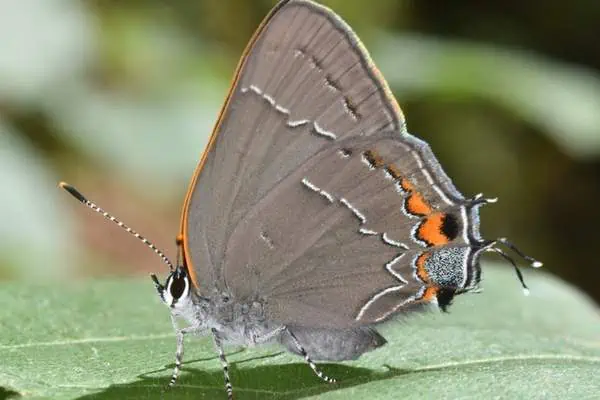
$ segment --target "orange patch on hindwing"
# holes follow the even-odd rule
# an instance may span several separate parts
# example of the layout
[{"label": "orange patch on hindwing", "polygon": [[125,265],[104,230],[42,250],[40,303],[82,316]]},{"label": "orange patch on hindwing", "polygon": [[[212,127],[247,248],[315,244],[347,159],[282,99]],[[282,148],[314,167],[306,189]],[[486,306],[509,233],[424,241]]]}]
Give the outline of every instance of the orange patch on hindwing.
[{"label": "orange patch on hindwing", "polygon": [[427,252],[423,252],[422,254],[418,256],[415,263],[416,265],[416,273],[420,280],[425,283],[429,283],[430,279],[428,274],[425,268],[425,264],[430,255],[431,254]]},{"label": "orange patch on hindwing", "polygon": [[411,192],[408,197],[406,201],[406,210],[410,213],[414,215],[422,216],[430,214],[433,211],[431,207],[425,200],[422,195],[416,192]]},{"label": "orange patch on hindwing", "polygon": [[416,237],[431,246],[437,246],[449,243],[453,238],[448,237],[444,232],[444,226],[446,219],[446,213],[436,213],[429,216],[422,221],[416,232]]},{"label": "orange patch on hindwing", "polygon": [[384,167],[386,171],[392,178],[396,180],[401,189],[406,193],[406,197],[404,205],[406,212],[415,216],[426,216],[433,213],[434,209],[431,205],[407,178],[403,178],[399,168],[392,164],[386,164],[383,158],[375,150],[365,150],[362,154],[367,163],[373,168],[378,169]]},{"label": "orange patch on hindwing", "polygon": [[420,300],[425,301],[430,301],[437,297],[438,292],[439,288],[435,286],[428,286],[422,296]]},{"label": "orange patch on hindwing", "polygon": [[416,299],[419,301],[423,301],[428,302],[436,298],[439,292],[440,288],[436,285],[431,283],[431,280],[428,273],[426,269],[426,263],[431,254],[430,252],[424,252],[418,256],[415,262],[416,272],[417,277],[426,285],[425,291],[423,293],[420,298]]},{"label": "orange patch on hindwing", "polygon": [[406,211],[411,214],[417,216],[424,216],[429,214],[433,212],[433,208],[431,206],[424,198],[415,188],[409,180],[402,178],[399,182],[402,189],[408,193],[407,200],[406,198],[405,205]]},{"label": "orange patch on hindwing", "polygon": [[395,165],[386,165],[384,159],[375,150],[365,150],[362,154],[369,165],[373,168],[379,169],[385,166],[385,170],[395,179],[397,180],[401,188],[407,193],[407,197],[405,201],[405,207],[408,213],[417,216],[424,216],[433,213],[433,208],[415,188],[411,182],[407,178],[402,178],[401,172]]}]

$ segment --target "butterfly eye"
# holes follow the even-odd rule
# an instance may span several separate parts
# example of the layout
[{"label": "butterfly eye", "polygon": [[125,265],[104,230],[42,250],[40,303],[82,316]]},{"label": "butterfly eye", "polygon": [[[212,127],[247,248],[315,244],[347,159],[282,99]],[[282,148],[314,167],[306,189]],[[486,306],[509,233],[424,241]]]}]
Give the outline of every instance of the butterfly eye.
[{"label": "butterfly eye", "polygon": [[169,305],[174,306],[177,302],[181,298],[186,296],[189,291],[189,280],[186,272],[182,269],[178,269],[171,274],[167,280],[166,285],[166,289],[170,298],[166,301]]},{"label": "butterfly eye", "polygon": [[187,284],[187,277],[183,276],[181,277],[176,277],[171,281],[171,285],[169,289],[170,291],[171,296],[175,299],[179,299],[183,294],[186,288]]}]

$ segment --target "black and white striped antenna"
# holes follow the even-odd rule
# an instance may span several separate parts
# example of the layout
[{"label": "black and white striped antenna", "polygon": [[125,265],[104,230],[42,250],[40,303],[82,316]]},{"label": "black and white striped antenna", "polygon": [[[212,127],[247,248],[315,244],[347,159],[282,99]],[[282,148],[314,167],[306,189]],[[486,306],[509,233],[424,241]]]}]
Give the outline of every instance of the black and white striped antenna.
[{"label": "black and white striped antenna", "polygon": [[163,260],[162,261],[169,266],[170,272],[174,271],[174,266],[167,256],[151,242],[144,237],[104,210],[81,194],[76,188],[64,182],[60,182],[58,186],[64,189],[82,203],[94,211],[102,215],[107,219],[115,223],[129,233],[141,241]]}]

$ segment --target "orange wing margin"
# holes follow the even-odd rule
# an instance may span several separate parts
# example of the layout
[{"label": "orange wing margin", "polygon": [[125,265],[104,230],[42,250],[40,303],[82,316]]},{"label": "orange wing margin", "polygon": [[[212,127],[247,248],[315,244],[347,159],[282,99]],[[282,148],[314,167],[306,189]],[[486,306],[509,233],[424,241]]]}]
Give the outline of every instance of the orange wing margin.
[{"label": "orange wing margin", "polygon": [[[188,272],[194,285],[198,287],[198,279],[187,250],[187,222],[190,198],[195,186],[199,175],[205,163],[208,154],[213,148],[223,120],[225,113],[228,108],[234,90],[240,78],[241,72],[245,65],[249,54],[260,35],[273,17],[286,5],[295,0],[282,0],[275,6],[263,20],[253,35],[243,52],[234,74],[227,97],[223,106],[220,111],[218,119],[213,130],[208,144],[203,153],[200,161],[196,168],[186,194],[184,202],[180,225],[180,235],[183,239],[182,242],[184,261],[188,268]],[[398,121],[404,120],[402,111],[391,91],[385,79],[375,65],[366,49],[360,40],[350,27],[336,14],[328,8],[316,3],[312,3],[310,0],[305,2],[329,13],[334,16],[337,24],[350,33],[352,37],[356,40],[357,49],[367,63],[369,68],[374,73],[374,78],[379,84],[391,104]],[[399,130],[403,131],[405,127],[401,126]]]},{"label": "orange wing margin", "polygon": [[232,95],[248,57],[248,55],[259,36],[272,18],[283,6],[292,0],[283,0],[275,6],[267,16],[263,20],[253,35],[243,52],[234,74],[227,97],[220,111],[218,119],[212,132],[208,144],[203,153],[199,163],[196,168],[186,194],[183,206],[182,214],[180,222],[180,233],[178,236],[182,237],[183,256],[188,270],[189,275],[194,285],[198,288],[198,278],[191,262],[187,248],[187,222],[190,198],[196,184],[199,175],[204,166],[208,154],[212,149],[216,140],[225,112],[228,108]]}]

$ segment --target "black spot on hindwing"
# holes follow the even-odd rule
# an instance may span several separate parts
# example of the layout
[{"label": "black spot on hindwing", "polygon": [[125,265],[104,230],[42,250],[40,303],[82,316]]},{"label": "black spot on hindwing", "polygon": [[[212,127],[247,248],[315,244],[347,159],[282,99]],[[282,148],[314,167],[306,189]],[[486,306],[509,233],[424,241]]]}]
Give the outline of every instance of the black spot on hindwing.
[{"label": "black spot on hindwing", "polygon": [[458,219],[452,214],[448,214],[450,213],[444,215],[440,229],[441,231],[450,241],[455,239],[459,235],[460,231],[460,225]]},{"label": "black spot on hindwing", "polygon": [[447,312],[448,307],[450,306],[453,299],[455,295],[455,289],[447,288],[443,288],[443,287],[438,290],[437,295],[437,299],[438,305],[442,311]]}]

